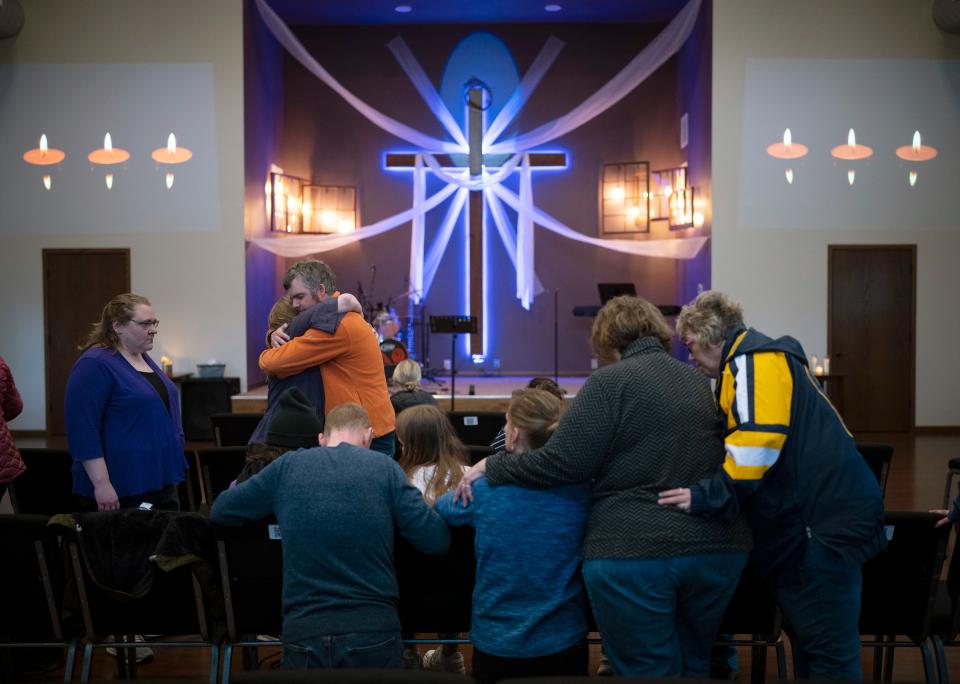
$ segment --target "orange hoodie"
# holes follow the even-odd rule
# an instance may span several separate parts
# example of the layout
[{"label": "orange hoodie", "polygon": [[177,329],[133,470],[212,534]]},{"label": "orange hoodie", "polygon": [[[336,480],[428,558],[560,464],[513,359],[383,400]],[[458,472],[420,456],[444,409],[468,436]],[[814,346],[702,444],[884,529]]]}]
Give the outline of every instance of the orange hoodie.
[{"label": "orange hoodie", "polygon": [[319,364],[324,385],[325,411],[327,415],[337,405],[348,402],[357,402],[369,412],[375,438],[395,431],[395,414],[389,398],[381,353],[375,331],[358,313],[350,312],[345,315],[333,334],[311,329],[278,348],[264,350],[259,357],[259,366],[266,373],[285,378]]}]

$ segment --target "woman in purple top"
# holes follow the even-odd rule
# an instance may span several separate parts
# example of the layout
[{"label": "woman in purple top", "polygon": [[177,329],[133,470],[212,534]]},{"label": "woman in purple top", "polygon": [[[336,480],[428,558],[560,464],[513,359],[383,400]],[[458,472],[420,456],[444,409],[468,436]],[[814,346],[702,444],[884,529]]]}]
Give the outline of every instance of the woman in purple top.
[{"label": "woman in purple top", "polygon": [[158,508],[178,510],[177,484],[183,480],[186,467],[178,390],[149,356],[159,324],[149,300],[136,294],[122,294],[114,298],[104,307],[100,321],[96,322],[69,377],[66,390],[65,411],[68,444],[73,460],[73,491],[78,497],[81,508],[104,511],[138,506],[144,501]]}]

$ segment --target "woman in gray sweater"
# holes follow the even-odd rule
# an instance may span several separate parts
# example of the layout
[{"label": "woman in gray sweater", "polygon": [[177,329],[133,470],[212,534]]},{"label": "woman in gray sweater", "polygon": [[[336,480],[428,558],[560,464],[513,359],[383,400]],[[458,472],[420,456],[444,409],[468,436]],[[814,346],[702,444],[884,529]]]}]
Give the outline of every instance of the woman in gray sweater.
[{"label": "woman in gray sweater", "polygon": [[584,545],[583,573],[593,613],[603,636],[606,653],[619,676],[708,678],[710,649],[747,557],[751,534],[741,518],[728,523],[698,518],[658,504],[658,491],[709,476],[720,465],[723,453],[716,406],[708,384],[696,370],[668,355],[672,333],[656,306],[636,297],[623,296],[612,299],[599,313],[592,329],[592,344],[598,355],[610,364],[592,374],[560,422],[557,431],[543,447],[519,456],[502,452],[481,461],[468,472],[458,489],[458,497],[471,500],[470,484],[485,472],[490,485],[517,484],[534,489],[591,482],[591,500]]}]

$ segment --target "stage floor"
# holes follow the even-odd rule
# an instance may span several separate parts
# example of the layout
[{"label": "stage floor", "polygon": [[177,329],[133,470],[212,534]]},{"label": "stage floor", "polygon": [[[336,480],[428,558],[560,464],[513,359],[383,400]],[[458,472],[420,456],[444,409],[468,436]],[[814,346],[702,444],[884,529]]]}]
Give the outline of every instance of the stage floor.
[{"label": "stage floor", "polygon": [[[462,375],[458,374],[456,379],[455,410],[505,410],[513,390],[525,388],[532,376],[528,375],[508,375],[488,376]],[[232,397],[233,412],[258,413],[265,411],[267,393],[266,385],[261,385]],[[438,376],[434,379],[424,379],[422,385],[424,389],[434,394],[440,407],[444,409],[450,409],[452,384],[450,376]],[[559,376],[559,384],[565,392],[565,401],[569,402],[587,380],[587,376]]]}]

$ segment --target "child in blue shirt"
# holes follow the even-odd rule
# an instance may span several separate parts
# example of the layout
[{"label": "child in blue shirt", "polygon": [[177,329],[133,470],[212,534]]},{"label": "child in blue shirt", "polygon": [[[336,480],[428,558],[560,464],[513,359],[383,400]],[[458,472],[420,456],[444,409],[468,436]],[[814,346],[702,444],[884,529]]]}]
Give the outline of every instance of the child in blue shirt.
[{"label": "child in blue shirt", "polygon": [[[537,491],[510,485],[490,487],[484,477],[473,484],[474,499],[468,506],[453,501],[453,491],[438,499],[435,510],[451,525],[471,525],[476,529],[475,546],[477,570],[470,637],[474,646],[472,677],[481,684],[491,683],[507,677],[586,675],[588,666],[586,606],[579,569],[589,498],[588,489],[580,484]],[[560,416],[561,400],[544,390],[530,389],[516,392],[507,410],[505,431],[507,452],[522,453],[545,444],[555,429]]]}]

